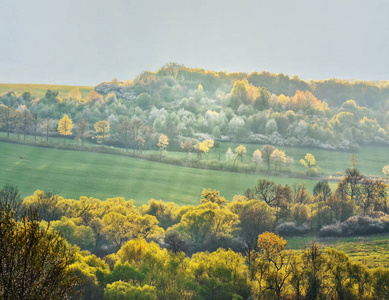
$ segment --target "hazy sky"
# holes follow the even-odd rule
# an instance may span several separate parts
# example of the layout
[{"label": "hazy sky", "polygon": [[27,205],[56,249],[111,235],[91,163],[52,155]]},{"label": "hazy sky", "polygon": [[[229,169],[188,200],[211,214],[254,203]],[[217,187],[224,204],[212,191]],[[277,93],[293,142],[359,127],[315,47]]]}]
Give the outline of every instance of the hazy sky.
[{"label": "hazy sky", "polygon": [[120,80],[131,79],[144,70],[155,71],[168,62],[178,62],[190,67],[198,67],[220,71],[268,71],[299,76],[304,79],[341,78],[371,80],[389,80],[389,1],[385,0],[296,0],[243,1],[181,0],[138,1],[122,0],[0,0],[0,83],[40,83],[90,85],[115,78]]}]

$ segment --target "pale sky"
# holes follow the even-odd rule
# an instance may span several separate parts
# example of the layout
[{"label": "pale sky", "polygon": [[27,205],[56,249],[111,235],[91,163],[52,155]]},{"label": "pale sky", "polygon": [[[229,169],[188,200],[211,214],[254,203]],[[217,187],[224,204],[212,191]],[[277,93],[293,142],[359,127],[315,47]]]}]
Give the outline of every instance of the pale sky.
[{"label": "pale sky", "polygon": [[297,75],[306,80],[333,78],[372,80],[389,80],[389,0],[272,0],[264,1],[198,0],[194,1],[174,0],[133,1],[129,0],[0,0],[0,83],[32,83],[93,85],[116,78],[120,80],[132,79],[145,70],[155,71],[168,62],[177,62],[189,67],[197,67],[219,71],[240,71],[245,72],[260,71]]}]

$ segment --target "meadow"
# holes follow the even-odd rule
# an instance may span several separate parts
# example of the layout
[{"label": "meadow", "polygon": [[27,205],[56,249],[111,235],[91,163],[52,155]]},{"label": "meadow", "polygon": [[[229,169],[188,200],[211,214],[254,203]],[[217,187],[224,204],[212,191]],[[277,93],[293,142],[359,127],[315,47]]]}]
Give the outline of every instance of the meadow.
[{"label": "meadow", "polygon": [[78,88],[84,98],[89,92],[89,91],[94,89],[94,87],[84,86],[57,85],[41,84],[14,84],[0,83],[0,94],[12,90],[22,95],[25,92],[30,92],[36,97],[43,98],[45,94],[48,89],[60,92],[59,93],[59,96],[63,98],[67,97],[70,90],[74,88]]},{"label": "meadow", "polygon": [[313,241],[322,247],[331,247],[344,252],[353,260],[361,263],[371,268],[379,267],[379,266],[387,268],[389,267],[389,254],[388,250],[389,244],[389,234],[383,234],[379,235],[375,235],[358,237],[336,238],[319,238],[315,236],[308,236],[287,238],[287,249],[301,250],[308,247]]},{"label": "meadow", "polygon": [[0,142],[0,164],[2,169],[0,173],[0,185],[13,184],[18,186],[24,198],[38,189],[56,192],[64,197],[77,199],[81,196],[87,196],[102,199],[109,197],[124,197],[128,199],[134,199],[138,205],[145,203],[151,198],[160,199],[164,201],[174,202],[180,205],[195,204],[199,203],[201,191],[205,188],[220,190],[222,195],[231,200],[235,194],[243,194],[246,189],[255,185],[259,178],[265,178],[283,184],[305,183],[311,192],[317,181],[313,180],[300,180],[291,178],[217,171],[182,167],[118,155],[79,151],[73,151],[38,147]]},{"label": "meadow", "polygon": [[[277,148],[286,152],[286,156],[294,157],[294,162],[291,169],[303,174],[306,170],[298,161],[304,158],[307,153],[313,154],[316,159],[316,165],[319,169],[320,176],[335,176],[343,174],[346,169],[350,167],[350,159],[353,154],[359,160],[358,165],[358,169],[364,174],[369,177],[383,177],[382,168],[389,163],[389,148],[382,146],[361,146],[357,153],[344,152],[305,147],[274,146]],[[211,148],[208,159],[211,160],[225,160],[225,154],[229,147],[232,151],[241,144],[235,143],[220,142],[217,147]],[[243,158],[243,163],[249,164],[253,162],[252,154],[257,149],[261,150],[263,145],[259,144],[243,144],[247,149],[247,153]],[[166,151],[165,155],[177,158],[185,159],[186,153],[182,152]],[[197,153],[189,153],[190,158],[197,158]],[[147,151],[156,155],[159,151]],[[237,158],[237,164],[239,164],[241,159]],[[266,170],[266,166],[262,166],[262,170]]]}]

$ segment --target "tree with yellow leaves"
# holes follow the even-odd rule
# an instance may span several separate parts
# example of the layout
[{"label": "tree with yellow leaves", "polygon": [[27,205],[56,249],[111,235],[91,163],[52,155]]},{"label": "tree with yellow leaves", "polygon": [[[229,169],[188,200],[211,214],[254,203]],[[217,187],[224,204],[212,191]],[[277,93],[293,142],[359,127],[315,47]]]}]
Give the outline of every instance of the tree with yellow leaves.
[{"label": "tree with yellow leaves", "polygon": [[162,151],[166,148],[169,143],[168,142],[169,140],[167,136],[163,134],[161,134],[158,141],[158,144],[157,144],[160,150],[160,158],[162,158]]},{"label": "tree with yellow leaves", "polygon": [[256,277],[258,284],[258,293],[261,294],[266,293],[270,299],[281,299],[286,287],[287,279],[291,276],[292,270],[291,259],[293,255],[293,252],[285,250],[285,247],[287,243],[282,237],[270,232],[265,232],[258,236],[258,245],[260,256],[255,260],[253,270],[254,268],[254,276]]},{"label": "tree with yellow leaves", "polygon": [[309,163],[309,164],[311,167],[316,164],[316,162],[315,158],[312,154],[308,153],[307,153],[305,157],[305,158]]},{"label": "tree with yellow leaves", "polygon": [[70,135],[72,135],[71,129],[72,131],[73,125],[72,120],[70,119],[68,115],[64,115],[64,117],[58,121],[58,132],[59,134],[64,136],[64,143],[66,142],[65,137],[65,136]]},{"label": "tree with yellow leaves", "polygon": [[275,169],[281,165],[286,163],[286,155],[284,151],[277,149],[276,149],[271,153],[270,158],[270,160],[274,162]]},{"label": "tree with yellow leaves", "polygon": [[70,99],[74,101],[81,102],[82,98],[82,95],[79,89],[75,87],[76,88],[71,89],[68,94],[69,99]]},{"label": "tree with yellow leaves", "polygon": [[200,157],[200,153],[204,153],[207,155],[207,159],[208,159],[208,155],[211,147],[212,148],[214,145],[214,141],[209,139],[202,142],[197,142],[193,147],[198,154],[199,159]]},{"label": "tree with yellow leaves", "polygon": [[102,147],[104,142],[110,135],[109,133],[110,131],[110,125],[108,121],[104,120],[96,123],[95,123],[94,127],[96,132],[96,136],[97,142],[102,144]]},{"label": "tree with yellow leaves", "polygon": [[245,146],[243,145],[239,145],[239,146],[235,148],[235,154],[236,152],[234,159],[234,166],[237,158],[237,157],[241,156],[241,162],[243,162],[243,155],[247,153],[247,150]]},{"label": "tree with yellow leaves", "polygon": [[314,155],[313,155],[309,153],[307,153],[305,157],[305,161],[304,159],[300,159],[300,164],[301,164],[308,169],[309,169],[315,165],[316,163],[316,161]]}]

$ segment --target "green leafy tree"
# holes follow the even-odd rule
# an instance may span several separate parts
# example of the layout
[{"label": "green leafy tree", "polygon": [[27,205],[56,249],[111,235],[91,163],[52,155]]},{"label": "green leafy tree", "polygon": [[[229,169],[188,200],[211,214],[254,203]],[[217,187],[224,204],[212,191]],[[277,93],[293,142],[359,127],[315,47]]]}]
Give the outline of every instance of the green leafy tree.
[{"label": "green leafy tree", "polygon": [[14,130],[19,120],[20,112],[13,108],[2,104],[0,106],[0,125],[2,129],[3,129],[7,132],[7,136],[9,139],[9,135],[12,130]]},{"label": "green leafy tree", "polygon": [[72,295],[78,282],[77,276],[76,278],[68,268],[72,262],[72,254],[65,240],[48,226],[43,229],[40,226],[39,216],[36,210],[22,215],[20,221],[16,221],[16,213],[6,205],[0,203],[0,295],[1,299],[64,299]]}]

